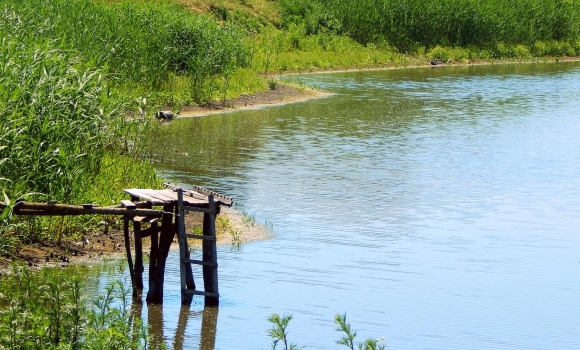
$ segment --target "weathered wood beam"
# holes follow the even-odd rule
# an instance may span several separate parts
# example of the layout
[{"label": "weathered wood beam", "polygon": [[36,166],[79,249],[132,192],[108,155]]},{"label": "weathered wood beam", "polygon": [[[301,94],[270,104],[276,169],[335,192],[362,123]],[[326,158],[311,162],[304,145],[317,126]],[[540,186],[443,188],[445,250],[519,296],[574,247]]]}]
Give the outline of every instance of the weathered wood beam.
[{"label": "weathered wood beam", "polygon": [[56,216],[61,215],[82,215],[99,214],[112,215],[135,216],[162,217],[162,211],[149,209],[130,209],[103,207],[86,208],[81,206],[62,204],[34,203],[32,202],[19,202],[14,207],[14,214],[19,215],[52,215]]}]

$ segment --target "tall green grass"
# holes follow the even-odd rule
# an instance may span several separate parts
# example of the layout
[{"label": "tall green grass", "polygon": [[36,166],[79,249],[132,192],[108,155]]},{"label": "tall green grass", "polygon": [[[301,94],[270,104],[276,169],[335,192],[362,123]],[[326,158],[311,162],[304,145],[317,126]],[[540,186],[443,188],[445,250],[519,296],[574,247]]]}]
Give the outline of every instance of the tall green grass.
[{"label": "tall green grass", "polygon": [[14,266],[11,272],[4,275],[0,282],[0,348],[17,350],[52,349],[149,349],[147,331],[131,313],[130,300],[130,290],[119,281],[114,282],[106,287],[104,293],[89,300],[83,285],[87,282],[82,280],[80,272],[47,268],[37,273],[21,266]]},{"label": "tall green grass", "polygon": [[139,84],[156,90],[173,77],[184,75],[191,79],[190,94],[196,103],[205,103],[211,95],[211,83],[215,78],[230,74],[234,70],[248,65],[250,54],[242,40],[243,32],[232,26],[223,26],[211,18],[199,15],[169,2],[157,1],[119,1],[113,2],[82,0],[6,0],[2,12],[4,30],[18,35],[25,42],[51,41],[53,47],[77,51],[85,62],[97,67],[105,67],[112,75],[111,84],[116,85]]},{"label": "tall green grass", "polygon": [[364,44],[386,42],[394,46],[402,52],[413,52],[420,47],[432,48],[437,45],[467,47],[472,46],[485,47],[499,43],[532,45],[540,41],[572,41],[580,38],[580,0],[517,0],[513,1],[491,0],[459,0],[437,1],[407,0],[363,0],[359,1],[339,0],[312,1],[298,0],[280,0],[287,26],[291,23],[305,23],[310,32],[315,33],[329,31],[338,34],[346,34]]}]

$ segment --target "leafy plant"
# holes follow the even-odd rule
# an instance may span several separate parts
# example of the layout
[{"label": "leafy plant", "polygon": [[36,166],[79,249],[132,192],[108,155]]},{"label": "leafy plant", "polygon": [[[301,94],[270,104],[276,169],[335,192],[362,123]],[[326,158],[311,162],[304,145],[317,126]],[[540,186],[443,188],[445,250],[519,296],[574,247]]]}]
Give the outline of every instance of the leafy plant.
[{"label": "leafy plant", "polygon": [[282,317],[275,313],[268,318],[268,321],[273,324],[272,328],[268,330],[268,334],[273,340],[272,349],[276,349],[279,342],[281,342],[284,350],[295,350],[299,347],[295,344],[289,344],[287,336],[288,332],[287,328],[289,323],[292,319],[292,315],[286,315],[282,316]]},{"label": "leafy plant", "polygon": [[[346,313],[342,315],[339,314],[335,315],[335,323],[339,326],[336,330],[341,332],[345,334],[337,341],[337,344],[342,345],[348,347],[352,350],[354,350],[354,340],[356,336],[356,331],[352,330],[350,323],[346,321]],[[359,343],[358,348],[360,350],[384,350],[386,345],[379,344],[379,340],[371,338],[367,338],[363,343]]]}]

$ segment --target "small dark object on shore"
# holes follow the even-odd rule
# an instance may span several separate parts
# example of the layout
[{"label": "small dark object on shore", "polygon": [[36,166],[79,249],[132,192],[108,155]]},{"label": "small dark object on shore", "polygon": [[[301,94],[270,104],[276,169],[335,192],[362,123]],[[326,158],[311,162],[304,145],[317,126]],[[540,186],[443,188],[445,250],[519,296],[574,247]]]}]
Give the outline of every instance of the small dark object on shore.
[{"label": "small dark object on shore", "polygon": [[442,64],[446,63],[449,64],[451,63],[451,59],[446,60],[440,59],[431,59],[430,63],[432,64],[430,65],[435,65]]},{"label": "small dark object on shore", "polygon": [[156,118],[163,119],[172,119],[176,116],[170,111],[160,111],[156,113]]}]

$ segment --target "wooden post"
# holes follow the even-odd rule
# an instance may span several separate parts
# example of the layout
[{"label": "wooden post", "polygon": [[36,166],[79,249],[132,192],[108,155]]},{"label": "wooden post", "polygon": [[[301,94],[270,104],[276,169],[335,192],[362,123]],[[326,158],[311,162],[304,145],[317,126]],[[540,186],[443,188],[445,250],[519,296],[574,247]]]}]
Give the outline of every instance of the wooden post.
[{"label": "wooden post", "polygon": [[133,293],[133,297],[137,295],[135,280],[135,276],[133,264],[132,260],[130,243],[129,232],[129,219],[126,217],[124,217],[124,234],[125,246],[128,264],[130,274]]},{"label": "wooden post", "polygon": [[161,304],[163,300],[163,295],[164,273],[166,261],[175,232],[173,228],[173,216],[171,213],[173,210],[174,204],[165,204],[163,207],[161,234],[159,242],[159,253],[153,281],[147,295],[146,299],[148,303]]},{"label": "wooden post", "polygon": [[140,296],[142,292],[143,288],[143,273],[144,269],[143,262],[143,254],[141,232],[141,223],[138,218],[134,218],[133,222],[134,234],[135,256],[135,267],[134,265],[135,273],[135,282],[137,293],[138,294],[133,296]]},{"label": "wooden post", "polygon": [[[216,240],[203,240],[202,244],[203,254],[203,261],[211,263],[211,265],[203,265],[203,275],[205,292],[216,293],[212,296],[205,295],[205,305],[218,305],[219,303],[218,283],[217,260],[217,255]],[[204,213],[203,230],[203,236],[216,236],[215,228],[216,210],[213,193],[208,196],[209,208],[209,213]]]}]

